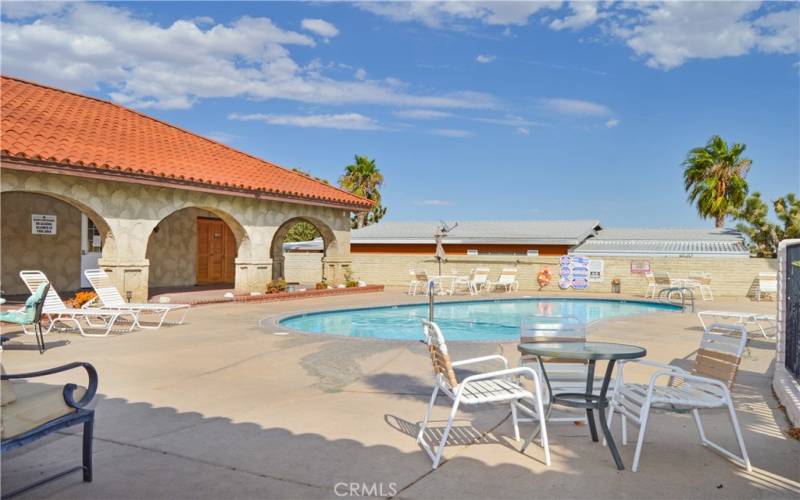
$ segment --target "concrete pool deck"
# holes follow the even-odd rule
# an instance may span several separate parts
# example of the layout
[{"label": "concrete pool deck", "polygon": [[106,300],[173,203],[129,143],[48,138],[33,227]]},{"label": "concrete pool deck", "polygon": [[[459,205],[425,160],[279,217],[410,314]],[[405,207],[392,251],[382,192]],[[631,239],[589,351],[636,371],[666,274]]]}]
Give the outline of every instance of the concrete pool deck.
[{"label": "concrete pool deck", "polygon": [[[427,455],[415,444],[416,425],[423,416],[433,383],[430,362],[423,344],[415,341],[389,341],[300,334],[274,335],[271,318],[300,311],[426,301],[394,289],[381,293],[274,303],[201,305],[191,311],[186,325],[93,339],[57,332],[46,337],[49,349],[42,357],[36,352],[32,337],[15,337],[10,328],[2,331],[14,338],[4,346],[3,365],[9,373],[31,371],[79,360],[94,363],[100,375],[94,449],[95,482],[85,485],[77,473],[26,494],[23,498],[335,498],[356,483],[361,494],[407,498],[666,498],[796,498],[800,493],[800,442],[786,436],[787,422],[770,389],[774,342],[752,334],[733,393],[754,470],[751,474],[700,445],[690,414],[658,412],[651,417],[639,472],[617,471],[607,449],[589,440],[587,427],[566,423],[549,424],[553,465],[544,467],[542,449],[535,445],[520,455],[504,408],[467,407],[445,452],[446,462],[432,473]],[[702,332],[694,314],[659,313],[651,315],[612,319],[590,326],[590,338],[643,345],[651,360],[689,364]],[[2,457],[2,485],[4,492],[80,460],[80,435],[67,433],[50,437]],[[500,352],[516,363],[514,343],[452,343],[449,348],[454,359]],[[703,411],[707,432],[726,446],[735,447],[727,415],[721,410]],[[699,309],[725,309],[774,313],[776,303],[721,299],[697,304]],[[433,427],[442,426],[449,407],[441,397]],[[63,374],[36,381],[53,385],[75,380]],[[627,468],[631,465],[634,447],[632,443],[620,449]],[[631,370],[630,375],[643,380],[648,372]],[[523,435],[532,431],[532,424],[522,424]]]}]

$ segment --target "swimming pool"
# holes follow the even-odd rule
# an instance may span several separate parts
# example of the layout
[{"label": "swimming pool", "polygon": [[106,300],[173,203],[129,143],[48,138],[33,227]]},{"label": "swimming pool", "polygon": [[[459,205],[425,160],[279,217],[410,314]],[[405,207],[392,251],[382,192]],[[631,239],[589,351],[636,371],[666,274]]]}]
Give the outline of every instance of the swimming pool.
[{"label": "swimming pool", "polygon": [[[514,299],[449,302],[440,302],[435,305],[435,319],[448,340],[477,341],[507,341],[519,338],[519,326],[522,319],[529,315],[544,316],[571,315],[587,323],[615,317],[670,311],[680,311],[679,307],[648,302],[593,299],[543,299],[524,298]],[[318,312],[295,315],[282,319],[278,324],[290,329],[313,333],[366,338],[417,340],[422,338],[421,321],[428,318],[428,304],[414,304]]]}]

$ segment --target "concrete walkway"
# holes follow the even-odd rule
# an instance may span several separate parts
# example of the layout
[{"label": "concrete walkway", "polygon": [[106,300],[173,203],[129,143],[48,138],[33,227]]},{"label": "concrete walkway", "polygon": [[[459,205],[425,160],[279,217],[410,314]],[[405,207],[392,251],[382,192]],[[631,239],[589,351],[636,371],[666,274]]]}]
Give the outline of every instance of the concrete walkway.
[{"label": "concrete walkway", "polygon": [[[425,301],[393,291],[375,294],[262,304],[231,304],[194,307],[186,325],[96,339],[61,333],[47,336],[49,349],[42,357],[36,352],[32,337],[16,337],[5,345],[2,362],[8,372],[30,371],[78,360],[94,363],[100,374],[95,445],[95,481],[87,485],[75,474],[27,494],[25,498],[335,498],[352,492],[371,496],[413,498],[797,498],[800,493],[800,443],[785,436],[787,423],[769,388],[775,343],[753,335],[733,393],[754,469],[750,474],[700,445],[690,414],[657,412],[651,419],[639,472],[617,471],[607,449],[589,439],[587,427],[566,423],[550,424],[553,465],[544,467],[542,449],[534,445],[521,455],[504,408],[476,408],[463,412],[445,454],[447,461],[434,473],[424,452],[415,443],[417,423],[423,416],[432,385],[430,362],[422,343],[342,338],[303,334],[273,335],[275,317],[299,310]],[[590,327],[590,338],[643,345],[652,360],[689,364],[702,333],[693,314],[661,313],[606,321]],[[2,485],[4,492],[80,460],[80,436],[63,433],[2,457]],[[450,347],[453,359],[500,352],[516,363],[514,344],[454,343]],[[704,411],[707,434],[730,447],[736,446],[724,411]],[[719,301],[700,303],[700,308],[774,312],[775,302]],[[36,382],[58,384],[76,380],[56,375]],[[621,448],[626,465],[631,466],[634,446]],[[448,412],[443,397],[433,418],[443,419]],[[647,372],[631,370],[633,377],[646,381]],[[527,423],[522,430],[526,435],[533,427]]]}]

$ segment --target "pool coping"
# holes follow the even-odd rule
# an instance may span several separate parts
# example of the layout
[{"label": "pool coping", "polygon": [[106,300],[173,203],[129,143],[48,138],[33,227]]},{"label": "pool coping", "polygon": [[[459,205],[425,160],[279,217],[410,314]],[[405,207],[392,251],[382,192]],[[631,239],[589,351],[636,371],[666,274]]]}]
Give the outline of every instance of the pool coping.
[{"label": "pool coping", "polygon": [[[427,302],[413,302],[409,303],[392,304],[299,311],[262,318],[257,323],[259,327],[264,328],[268,326],[276,331],[270,332],[275,335],[277,331],[308,336],[313,336],[330,339],[345,339],[367,341],[392,342],[403,343],[423,341],[420,339],[394,339],[375,337],[362,337],[320,332],[310,332],[289,327],[280,323],[293,318],[317,314],[351,312],[376,309],[427,306]],[[437,303],[471,303],[504,302],[530,300],[565,300],[624,303],[633,303],[664,306],[665,312],[682,312],[681,306],[659,302],[653,299],[634,299],[595,297],[582,297],[551,295],[539,296],[527,295],[518,297],[475,299],[470,297],[458,298],[451,298]],[[613,320],[621,317],[630,318],[653,314],[659,314],[659,312],[643,312],[618,317],[594,320],[586,324],[587,328],[600,322]],[[513,339],[501,340],[496,339],[476,340],[454,340],[447,342],[470,343],[494,343],[513,342]],[[675,308],[672,311],[666,308]]]}]

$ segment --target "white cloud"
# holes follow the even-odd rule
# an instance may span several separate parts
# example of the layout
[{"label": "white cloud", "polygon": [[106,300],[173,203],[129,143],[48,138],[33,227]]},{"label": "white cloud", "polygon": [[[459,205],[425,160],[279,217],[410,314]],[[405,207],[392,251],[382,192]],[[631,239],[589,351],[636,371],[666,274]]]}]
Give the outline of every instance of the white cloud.
[{"label": "white cloud", "polygon": [[608,128],[613,128],[618,126],[621,122],[621,120],[617,119],[610,119],[605,122],[605,126]]},{"label": "white cloud", "polygon": [[513,115],[506,115],[501,118],[491,118],[483,117],[471,118],[475,121],[497,125],[516,127],[544,126],[547,124],[544,123],[528,120],[522,117]]},{"label": "white cloud", "polygon": [[448,200],[434,199],[426,199],[424,200],[418,200],[414,202],[415,205],[422,206],[450,206],[454,204]]},{"label": "white cloud", "polygon": [[362,68],[359,68],[355,71],[354,76],[356,79],[361,81],[366,80],[367,75],[366,70]]},{"label": "white cloud", "polygon": [[440,129],[435,129],[430,131],[431,134],[445,137],[456,138],[465,138],[474,135],[473,133],[467,130],[459,129],[455,129],[444,128]]},{"label": "white cloud", "polygon": [[558,98],[551,98],[549,99],[541,99],[540,104],[545,110],[556,113],[568,115],[599,116],[610,114],[611,110],[607,106],[590,101],[574,99]]},{"label": "white cloud", "polygon": [[229,119],[243,121],[259,121],[273,125],[283,125],[307,128],[327,128],[353,130],[378,130],[382,128],[375,119],[356,113],[328,114],[302,115],[280,114],[264,114],[260,113],[248,114],[243,114],[233,113],[228,116]]},{"label": "white cloud", "polygon": [[436,110],[418,109],[410,109],[408,110],[402,110],[394,112],[393,114],[398,117],[407,119],[430,120],[446,118],[452,116],[452,114],[448,112]]},{"label": "white cloud", "polygon": [[[622,40],[651,67],[667,70],[677,67],[692,59],[712,59],[745,55],[754,51],[769,53],[790,53],[800,51],[800,9],[793,6],[788,9],[764,12],[759,2],[669,2],[657,4],[633,4],[637,10],[630,11],[628,18],[617,17],[612,20],[610,32]],[[771,5],[782,5],[777,2]]]},{"label": "white cloud", "polygon": [[570,29],[578,29],[583,28],[592,24],[598,19],[598,15],[597,4],[593,2],[583,1],[571,1],[569,7],[573,14],[561,19],[555,19],[549,24],[550,28],[555,30]]},{"label": "white cloud", "polygon": [[[562,13],[562,2],[365,2],[357,5],[361,8],[395,21],[418,22],[436,29],[466,29],[476,25],[528,25],[534,17],[554,30],[598,28],[599,36],[593,37],[605,43],[609,37],[621,40],[650,67],[669,70],[694,59],[709,59],[738,56],[758,51],[766,53],[794,53],[800,51],[800,10],[794,2],[722,1],[640,1],[604,2],[572,1]],[[504,34],[511,35],[507,28]]]},{"label": "white cloud", "polygon": [[527,128],[522,127],[518,127],[517,129],[516,127],[516,133],[520,135],[528,136],[530,134],[530,130]]},{"label": "white cloud", "polygon": [[367,104],[435,108],[494,108],[498,102],[490,95],[479,92],[461,91],[423,95],[410,92],[409,86],[393,80],[336,80],[322,74],[328,66],[313,62],[303,67],[290,56],[289,46],[315,47],[314,39],[304,34],[282,29],[267,18],[243,17],[227,25],[199,26],[199,21],[179,20],[165,27],[141,18],[123,8],[95,3],[69,3],[63,10],[37,19],[2,23],[3,72],[72,90],[108,88],[113,100],[132,107],[173,109],[190,108],[199,98],[242,97],[256,100],[283,99],[316,104]]},{"label": "white cloud", "polygon": [[493,62],[496,58],[497,57],[493,55],[483,54],[479,54],[476,58],[476,62],[483,64],[485,64]]},{"label": "white cloud", "polygon": [[302,19],[301,24],[302,28],[320,36],[326,39],[335,37],[339,34],[339,30],[331,23],[322,19],[307,19]]},{"label": "white cloud", "polygon": [[419,22],[429,27],[438,28],[449,28],[458,27],[460,23],[469,22],[478,22],[489,25],[526,25],[530,17],[539,10],[558,8],[562,2],[483,1],[452,1],[434,2],[426,1],[386,2],[368,1],[355,4],[359,8],[395,21],[410,21]]},{"label": "white cloud", "polygon": [[239,138],[239,136],[228,132],[214,130],[203,135],[208,138],[218,142],[226,144],[230,144]]}]

